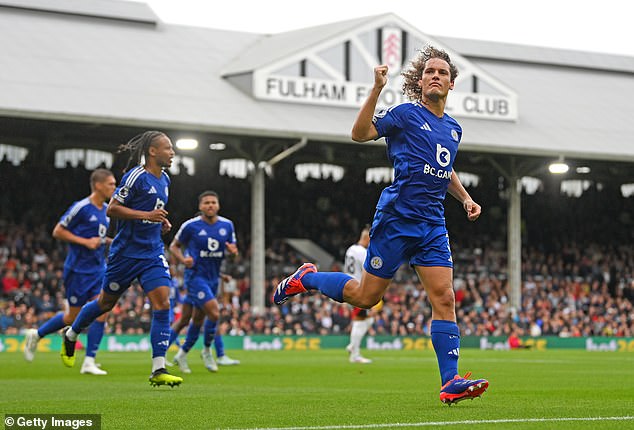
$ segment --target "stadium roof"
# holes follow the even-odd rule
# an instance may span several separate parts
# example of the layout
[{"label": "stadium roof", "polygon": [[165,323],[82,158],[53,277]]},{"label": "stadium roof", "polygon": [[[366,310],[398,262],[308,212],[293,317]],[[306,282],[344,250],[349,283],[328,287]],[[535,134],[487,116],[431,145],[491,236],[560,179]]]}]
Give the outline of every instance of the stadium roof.
[{"label": "stadium roof", "polygon": [[462,148],[470,151],[533,155],[556,155],[634,162],[634,122],[631,117],[634,88],[634,58],[620,56],[440,37],[431,39],[395,15],[379,15],[273,35],[268,35],[165,24],[159,21],[147,5],[132,2],[101,0],[0,0],[0,38],[3,42],[0,63],[0,116],[182,130],[192,130],[232,135],[292,139],[306,137],[310,140],[351,143],[349,133],[357,108],[284,103],[255,98],[238,80],[277,60],[312,50],[334,38],[344,38],[358,29],[390,22],[446,47],[513,91],[517,96],[519,113],[517,121],[499,121],[477,118],[459,118],[464,130]]}]

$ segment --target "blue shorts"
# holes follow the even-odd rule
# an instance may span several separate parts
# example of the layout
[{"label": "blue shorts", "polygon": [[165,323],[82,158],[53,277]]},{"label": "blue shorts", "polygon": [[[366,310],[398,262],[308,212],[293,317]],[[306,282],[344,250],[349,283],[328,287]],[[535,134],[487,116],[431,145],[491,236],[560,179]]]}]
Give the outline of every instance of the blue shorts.
[{"label": "blue shorts", "polygon": [[187,294],[182,303],[188,304],[194,307],[202,308],[205,303],[216,298],[218,285],[211,286],[209,282],[203,278],[199,277],[194,277],[186,279],[185,283],[187,290]]},{"label": "blue shorts", "polygon": [[369,273],[385,279],[391,279],[402,264],[407,260],[411,266],[448,267],[453,267],[448,233],[445,225],[432,224],[424,221],[416,221],[404,219],[389,213],[377,211],[374,218],[370,233],[371,238],[363,268]]},{"label": "blue shorts", "polygon": [[104,276],[103,269],[92,273],[80,273],[65,268],[63,277],[64,281],[66,299],[71,307],[80,307],[99,294]]},{"label": "blue shorts", "polygon": [[159,255],[151,258],[138,259],[113,255],[108,262],[102,285],[103,290],[107,293],[117,295],[121,295],[130,285],[137,278],[146,294],[158,287],[171,285],[171,278],[167,261],[163,255]]}]

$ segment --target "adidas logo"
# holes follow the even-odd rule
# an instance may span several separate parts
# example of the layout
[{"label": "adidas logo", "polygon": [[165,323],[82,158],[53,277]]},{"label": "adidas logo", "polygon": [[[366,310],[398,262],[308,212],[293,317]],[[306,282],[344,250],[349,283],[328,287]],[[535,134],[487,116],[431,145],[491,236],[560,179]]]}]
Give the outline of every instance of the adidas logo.
[{"label": "adidas logo", "polygon": [[432,130],[428,123],[426,121],[424,124],[420,126],[420,129],[428,131],[432,131]]},{"label": "adidas logo", "polygon": [[459,355],[459,348],[457,348],[450,350],[448,353],[448,355],[452,355],[458,357]]},{"label": "adidas logo", "polygon": [[151,186],[150,191],[149,189],[148,194],[156,194],[157,192],[156,188],[153,186]]},{"label": "adidas logo", "polygon": [[90,222],[93,222],[98,221],[98,218],[93,214],[89,219]]},{"label": "adidas logo", "polygon": [[207,236],[207,232],[205,230],[201,230],[198,234],[200,236]]}]

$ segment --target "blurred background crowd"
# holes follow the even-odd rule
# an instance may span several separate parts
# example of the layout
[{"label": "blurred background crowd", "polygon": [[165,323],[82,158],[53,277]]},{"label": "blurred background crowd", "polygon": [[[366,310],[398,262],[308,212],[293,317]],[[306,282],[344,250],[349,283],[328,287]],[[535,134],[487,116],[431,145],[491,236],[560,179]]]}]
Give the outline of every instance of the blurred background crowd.
[{"label": "blurred background crowd", "polygon": [[[477,223],[468,223],[459,205],[449,197],[445,206],[455,267],[454,280],[459,324],[463,335],[501,335],[610,336],[634,336],[634,230],[631,216],[634,212],[634,197],[624,198],[611,188],[590,188],[580,198],[562,195],[555,184],[546,184],[534,195],[523,195],[522,306],[518,309],[510,308],[506,276],[506,198],[501,178],[484,178],[476,189],[469,190],[485,209]],[[282,239],[289,237],[310,238],[341,262],[348,247],[357,240],[360,229],[371,221],[375,202],[384,184],[366,184],[362,174],[351,174],[340,182],[308,179],[299,186],[290,169],[267,179],[267,260],[266,311],[257,315],[250,308],[250,233],[250,183],[244,180],[219,176],[209,172],[199,172],[195,182],[184,173],[173,177],[168,207],[174,230],[165,238],[167,245],[180,224],[195,214],[198,194],[208,188],[219,192],[222,215],[234,220],[241,255],[223,268],[233,279],[221,286],[221,333],[229,335],[262,334],[343,334],[349,330],[351,307],[311,294],[293,298],[280,307],[271,304],[270,298],[277,283],[307,259]],[[0,334],[20,334],[27,328],[36,327],[64,307],[63,266],[67,245],[51,238],[52,229],[69,204],[89,194],[88,179],[90,172],[81,167],[60,169],[27,159],[20,168],[1,160],[0,165]],[[427,335],[432,314],[424,292],[411,267],[401,267],[385,297],[385,306],[377,314],[370,334]],[[138,286],[129,289],[108,318],[108,333],[122,334],[148,333],[151,317],[149,304]],[[174,285],[179,296],[183,294],[183,266],[172,265]],[[341,270],[341,264],[336,263],[320,270]],[[193,184],[210,184],[205,188]]]}]

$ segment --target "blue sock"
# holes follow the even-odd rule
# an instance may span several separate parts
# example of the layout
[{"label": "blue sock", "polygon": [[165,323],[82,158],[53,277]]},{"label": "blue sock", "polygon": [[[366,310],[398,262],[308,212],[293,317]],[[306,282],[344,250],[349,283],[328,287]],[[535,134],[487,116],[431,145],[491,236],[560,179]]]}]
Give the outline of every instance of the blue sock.
[{"label": "blue sock", "polygon": [[103,337],[104,333],[105,322],[95,321],[90,325],[87,334],[86,356],[91,357],[95,357],[100,344]]},{"label": "blue sock", "polygon": [[343,289],[345,285],[349,280],[354,279],[352,276],[339,272],[308,272],[302,278],[302,283],[306,289],[318,289],[321,293],[334,300],[341,303],[343,302]]},{"label": "blue sock", "polygon": [[79,333],[85,329],[101,315],[106,312],[100,308],[96,299],[90,302],[89,302],[82,307],[80,311],[72,325],[72,328],[75,333]]},{"label": "blue sock", "polygon": [[206,347],[210,347],[213,339],[214,339],[216,331],[217,323],[216,321],[212,321],[208,319],[206,319],[204,323],[204,344]]},{"label": "blue sock", "polygon": [[64,312],[60,312],[45,322],[38,330],[38,336],[41,338],[51,333],[53,333],[61,329],[66,325],[63,320]]},{"label": "blue sock", "polygon": [[185,342],[183,343],[181,347],[183,351],[188,352],[195,344],[199,337],[201,326],[196,326],[193,322],[189,325],[188,329]]},{"label": "blue sock", "polygon": [[224,348],[224,343],[221,335],[217,334],[216,334],[214,338],[214,346],[216,350],[216,355],[217,357],[221,357],[225,355]]},{"label": "blue sock", "polygon": [[152,348],[152,358],[159,357],[165,357],[168,347],[170,334],[169,319],[169,309],[163,310],[154,310],[152,313],[152,319],[150,331],[150,337]]},{"label": "blue sock", "polygon": [[432,320],[431,327],[431,338],[437,357],[442,382],[442,386],[448,381],[458,374],[458,363],[460,344],[460,332],[456,323],[452,321],[442,320]]}]

